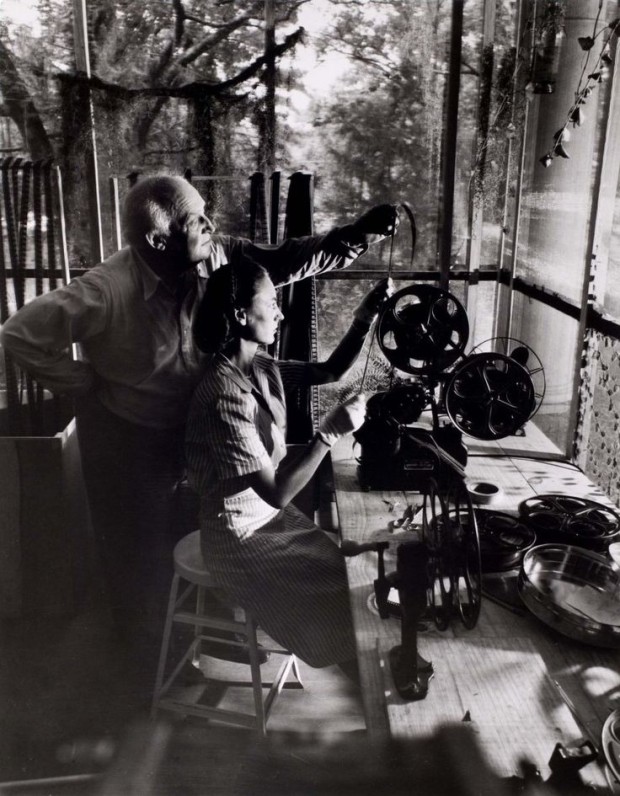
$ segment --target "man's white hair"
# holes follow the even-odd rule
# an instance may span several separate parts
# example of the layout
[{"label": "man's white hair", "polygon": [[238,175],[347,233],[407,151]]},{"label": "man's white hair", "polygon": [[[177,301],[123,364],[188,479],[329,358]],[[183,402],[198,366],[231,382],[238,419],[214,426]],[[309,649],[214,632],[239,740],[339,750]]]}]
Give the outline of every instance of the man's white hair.
[{"label": "man's white hair", "polygon": [[125,199],[123,213],[123,224],[125,236],[130,245],[140,248],[146,247],[146,237],[149,233],[165,236],[169,235],[174,224],[180,220],[179,200],[189,184],[183,177],[162,174],[141,178],[131,189]]}]

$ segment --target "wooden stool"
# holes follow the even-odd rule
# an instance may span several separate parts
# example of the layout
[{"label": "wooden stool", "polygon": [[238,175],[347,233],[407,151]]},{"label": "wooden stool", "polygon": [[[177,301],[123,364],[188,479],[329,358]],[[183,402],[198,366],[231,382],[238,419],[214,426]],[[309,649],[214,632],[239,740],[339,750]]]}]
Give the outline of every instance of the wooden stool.
[{"label": "wooden stool", "polygon": [[[206,568],[200,549],[200,532],[196,531],[186,536],[178,542],[174,550],[174,570],[159,660],[151,713],[153,718],[159,709],[216,720],[230,724],[258,729],[264,736],[271,709],[283,686],[302,688],[296,657],[290,651],[277,647],[264,648],[266,652],[284,656],[283,661],[273,682],[262,683],[257,636],[257,623],[248,611],[235,610],[235,614],[244,613],[241,619],[224,619],[210,615],[205,605],[205,590],[218,590]],[[168,694],[188,660],[195,661],[199,656],[202,641],[222,642],[222,637],[208,635],[208,630],[229,632],[239,637],[240,641],[226,639],[224,643],[236,646],[249,652],[251,681],[243,684],[252,686],[255,712],[247,713],[187,702]],[[173,624],[190,625],[194,626],[194,638],[182,655],[165,681]],[[286,683],[291,669],[297,682]],[[181,580],[187,584],[180,594]],[[267,695],[262,693],[268,687]]]}]

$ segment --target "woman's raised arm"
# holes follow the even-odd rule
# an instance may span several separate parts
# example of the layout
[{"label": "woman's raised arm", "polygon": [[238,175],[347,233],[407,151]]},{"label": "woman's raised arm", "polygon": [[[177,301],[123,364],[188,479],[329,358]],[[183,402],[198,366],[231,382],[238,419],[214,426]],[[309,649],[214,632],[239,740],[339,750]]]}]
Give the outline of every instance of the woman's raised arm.
[{"label": "woman's raised arm", "polygon": [[308,369],[309,373],[308,382],[314,384],[326,384],[335,382],[341,379],[351,367],[358,357],[373,321],[379,312],[386,299],[394,292],[393,284],[391,278],[385,278],[377,282],[374,286],[362,300],[354,312],[351,325],[341,340],[327,360],[315,363],[309,363]]}]

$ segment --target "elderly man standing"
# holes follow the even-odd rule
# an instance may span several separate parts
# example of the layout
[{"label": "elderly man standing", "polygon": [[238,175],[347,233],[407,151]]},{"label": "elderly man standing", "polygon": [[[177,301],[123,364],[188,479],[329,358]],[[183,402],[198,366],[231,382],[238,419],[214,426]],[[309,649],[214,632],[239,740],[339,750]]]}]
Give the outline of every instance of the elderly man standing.
[{"label": "elderly man standing", "polygon": [[[222,264],[248,257],[265,266],[276,285],[349,265],[373,242],[393,233],[399,220],[394,205],[378,205],[352,224],[320,236],[288,240],[278,247],[266,247],[216,234],[200,194],[184,178],[159,175],[141,179],[128,194],[124,210],[125,232],[129,245],[69,284],[33,300],[8,320],[0,332],[0,341],[17,363],[53,393],[75,396],[79,445],[92,518],[114,617],[123,636],[153,661],[164,611],[162,600],[171,575],[171,550],[176,540],[174,516],[176,488],[184,476],[183,438],[189,399],[202,374],[202,358],[193,341],[192,323],[209,275]],[[70,355],[73,343],[79,344],[81,355],[77,360]]]}]

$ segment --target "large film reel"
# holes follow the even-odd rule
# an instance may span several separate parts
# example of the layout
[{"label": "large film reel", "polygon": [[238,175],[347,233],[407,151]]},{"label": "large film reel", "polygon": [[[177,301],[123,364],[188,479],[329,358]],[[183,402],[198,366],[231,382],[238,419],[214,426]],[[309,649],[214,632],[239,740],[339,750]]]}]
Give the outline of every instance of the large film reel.
[{"label": "large film reel", "polygon": [[520,564],[526,551],[533,547],[536,542],[536,533],[517,518],[506,513],[485,509],[476,508],[475,512],[479,533],[482,569],[485,573],[506,571],[517,568]]},{"label": "large film reel", "polygon": [[490,352],[471,355],[455,371],[447,384],[444,396],[445,409],[453,423],[462,432],[482,440],[495,440],[511,435],[521,428],[532,415],[536,408],[536,396],[532,380],[526,368],[512,357]]},{"label": "large film reel", "polygon": [[430,478],[424,497],[423,514],[423,538],[429,550],[429,574],[428,603],[432,608],[433,619],[439,630],[446,630],[451,619],[454,588],[452,574],[452,552],[449,517],[447,503],[435,479]]},{"label": "large film reel", "polygon": [[543,494],[525,500],[518,506],[522,521],[535,532],[539,542],[575,545],[599,552],[605,551],[612,542],[620,541],[620,513],[612,508],[588,499],[558,494]]},{"label": "large film reel", "polygon": [[454,549],[454,568],[453,572],[455,605],[462,622],[467,629],[472,629],[477,623],[481,607],[482,580],[480,543],[476,515],[468,492],[463,482],[455,480],[451,485],[448,495],[448,511],[451,524]]},{"label": "large film reel", "polygon": [[429,550],[429,603],[432,607],[433,618],[438,629],[444,630],[448,627],[451,617],[456,613],[466,628],[471,629],[476,625],[480,613],[482,588],[480,548],[476,516],[466,488],[461,481],[454,480],[447,489],[442,489],[435,479],[431,478],[424,496],[423,515],[423,536]]},{"label": "large film reel", "polygon": [[382,352],[393,366],[412,375],[437,374],[454,364],[464,351],[469,336],[469,324],[465,310],[458,300],[448,292],[429,285],[410,285],[395,293],[384,305],[377,327],[377,339]]},{"label": "large film reel", "polygon": [[524,342],[515,338],[507,337],[495,337],[482,342],[470,350],[469,356],[481,353],[498,353],[513,359],[523,366],[528,372],[533,384],[535,397],[535,407],[531,415],[536,413],[542,403],[546,389],[546,382],[543,364],[534,350]]}]

